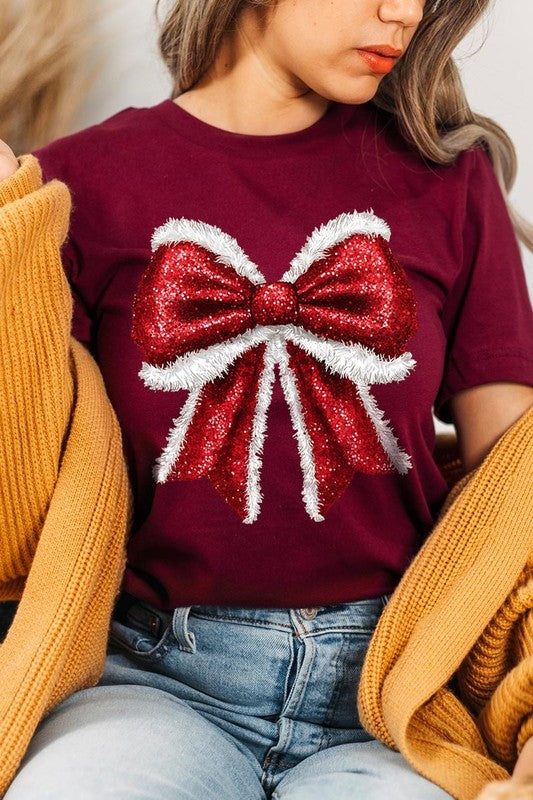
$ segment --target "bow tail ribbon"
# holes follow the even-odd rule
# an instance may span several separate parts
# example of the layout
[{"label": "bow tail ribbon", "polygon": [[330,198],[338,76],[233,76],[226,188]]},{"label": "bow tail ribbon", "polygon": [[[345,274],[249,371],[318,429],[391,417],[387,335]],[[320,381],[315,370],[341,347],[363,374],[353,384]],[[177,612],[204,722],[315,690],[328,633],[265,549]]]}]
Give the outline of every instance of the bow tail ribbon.
[{"label": "bow tail ribbon", "polygon": [[161,482],[174,479],[190,480],[207,476],[215,488],[246,523],[256,519],[259,509],[259,454],[263,444],[266,416],[274,374],[273,364],[265,359],[266,344],[262,343],[246,352],[233,362],[227,372],[191,391],[169,435],[167,444],[156,464],[156,481]]},{"label": "bow tail ribbon", "polygon": [[297,436],[304,481],[302,494],[307,511],[314,520],[323,520],[323,515],[346,488],[356,470],[369,474],[387,474],[395,467],[402,473],[408,469],[409,457],[399,449],[397,441],[365,384],[358,384],[333,372],[324,364],[287,340],[284,347],[285,357],[280,359],[280,377]]},{"label": "bow tail ribbon", "polygon": [[333,364],[323,362],[288,340],[273,339],[252,347],[241,354],[213,380],[205,380],[191,391],[169,435],[167,444],[156,464],[155,476],[158,483],[174,479],[189,480],[208,477],[214,487],[245,523],[254,522],[258,517],[262,498],[260,485],[261,455],[265,436],[267,411],[270,404],[275,373],[275,363],[279,363],[280,379],[298,444],[303,479],[302,496],[308,515],[315,521],[322,521],[325,513],[346,488],[356,470],[369,474],[386,474],[395,468],[404,474],[409,467],[409,457],[399,449],[397,441],[365,383],[360,383],[336,373]]}]

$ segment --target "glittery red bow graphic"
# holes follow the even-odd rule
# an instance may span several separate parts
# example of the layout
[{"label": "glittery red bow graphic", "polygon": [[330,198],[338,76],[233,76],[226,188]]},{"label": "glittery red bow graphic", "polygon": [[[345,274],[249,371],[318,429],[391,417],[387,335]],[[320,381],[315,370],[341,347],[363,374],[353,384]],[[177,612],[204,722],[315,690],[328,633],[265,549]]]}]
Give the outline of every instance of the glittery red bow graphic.
[{"label": "glittery red bow graphic", "polygon": [[133,338],[148,360],[139,374],[150,388],[171,391],[190,390],[155,468],[156,481],[207,477],[246,524],[257,520],[262,498],[260,488],[261,456],[276,364],[297,440],[303,476],[302,496],[308,515],[317,522],[348,485],[355,470],[371,474],[408,471],[410,463],[369,390],[369,385],[402,380],[416,364],[404,347],[417,328],[414,295],[388,244],[389,230],[385,222],[372,213],[342,214],[314,231],[279,282],[267,283],[257,266],[250,261],[235,240],[214,226],[186,219],[172,219],[156,230],[152,239],[153,258],[143,276],[134,301]]}]

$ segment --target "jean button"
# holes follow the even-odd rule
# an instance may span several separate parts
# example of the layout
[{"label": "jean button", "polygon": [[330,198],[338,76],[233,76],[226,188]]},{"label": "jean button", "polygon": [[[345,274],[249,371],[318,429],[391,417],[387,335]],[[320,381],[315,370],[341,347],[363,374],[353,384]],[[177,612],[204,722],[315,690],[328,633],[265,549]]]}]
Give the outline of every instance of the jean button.
[{"label": "jean button", "polygon": [[307,620],[311,620],[315,619],[318,613],[319,608],[304,608],[299,610],[301,615],[303,619]]}]

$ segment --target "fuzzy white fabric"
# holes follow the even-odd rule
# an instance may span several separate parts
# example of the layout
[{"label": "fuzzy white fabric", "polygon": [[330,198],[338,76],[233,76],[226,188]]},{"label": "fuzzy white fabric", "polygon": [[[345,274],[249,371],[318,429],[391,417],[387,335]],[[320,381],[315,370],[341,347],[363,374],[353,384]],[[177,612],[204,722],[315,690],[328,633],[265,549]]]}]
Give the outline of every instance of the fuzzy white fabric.
[{"label": "fuzzy white fabric", "polygon": [[256,520],[259,514],[262,497],[260,486],[260,475],[262,464],[262,454],[266,430],[266,422],[267,412],[270,405],[275,372],[276,355],[275,350],[275,342],[271,340],[266,347],[264,355],[264,367],[260,380],[250,445],[248,464],[247,499],[247,513],[243,522],[249,524]]},{"label": "fuzzy white fabric", "polygon": [[305,424],[300,398],[294,376],[289,366],[289,358],[284,342],[280,341],[278,349],[278,355],[280,371],[280,380],[289,409],[292,423],[296,434],[303,477],[303,484],[302,495],[305,507],[310,517],[315,521],[323,521],[324,517],[319,512],[318,488],[316,478],[316,471],[311,438]]},{"label": "fuzzy white fabric", "polygon": [[266,281],[256,264],[249,259],[235,239],[217,227],[206,223],[185,218],[170,218],[165,224],[157,228],[152,235],[151,242],[152,251],[156,250],[162,244],[176,244],[180,242],[190,242],[206,249],[215,255],[217,261],[234,268],[237,273],[248,278],[254,284],[261,284]]},{"label": "fuzzy white fabric", "polygon": [[165,448],[157,460],[154,469],[154,477],[158,483],[164,483],[170,475],[183,446],[188,428],[194,415],[198,398],[201,392],[201,387],[191,392],[183,406],[179,417],[173,421],[174,427],[170,430]]},{"label": "fuzzy white fabric", "polygon": [[390,229],[384,220],[377,216],[371,211],[364,212],[343,213],[314,230],[307,240],[304,246],[291,262],[290,268],[282,277],[282,281],[293,282],[310,267],[312,263],[323,258],[332,247],[355,234],[364,234],[370,237],[381,236],[389,241],[390,236]]},{"label": "fuzzy white fabric", "polygon": [[191,353],[166,366],[158,367],[144,363],[140,375],[148,386],[155,389],[175,390],[186,387],[190,393],[169,435],[166,447],[157,462],[155,472],[156,480],[161,483],[167,480],[179,456],[201,392],[204,385],[227,372],[229,366],[243,353],[263,342],[267,341],[258,391],[248,462],[246,523],[254,522],[259,514],[262,497],[260,487],[261,456],[265,437],[267,412],[270,404],[275,373],[275,363],[279,364],[280,380],[297,440],[303,479],[302,496],[307,512],[314,521],[321,521],[325,518],[320,514],[312,445],[305,423],[295,378],[290,367],[285,342],[291,340],[311,355],[322,361],[332,372],[352,380],[367,413],[372,420],[381,444],[389,457],[391,466],[404,475],[411,467],[410,457],[401,449],[388,421],[384,417],[369,389],[368,383],[386,383],[402,379],[415,364],[409,353],[393,359],[382,358],[359,345],[349,345],[322,339],[294,326],[259,326],[255,329],[225,343],[218,343],[204,350]]}]

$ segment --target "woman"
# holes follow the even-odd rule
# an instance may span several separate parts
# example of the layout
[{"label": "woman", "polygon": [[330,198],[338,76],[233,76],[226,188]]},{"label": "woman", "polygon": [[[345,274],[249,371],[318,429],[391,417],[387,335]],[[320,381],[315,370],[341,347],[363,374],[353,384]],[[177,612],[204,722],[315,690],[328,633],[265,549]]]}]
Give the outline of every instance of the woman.
[{"label": "woman", "polygon": [[[369,640],[388,597],[431,526],[448,489],[433,459],[432,405],[442,419],[456,423],[465,469],[474,468],[499,438],[532,404],[533,371],[525,337],[531,336],[531,316],[513,229],[487,153],[474,142],[485,141],[498,173],[511,173],[512,149],[501,130],[467,111],[449,53],[480,14],[480,3],[412,0],[282,0],[276,3],[188,2],[171,9],[160,41],[176,81],[177,96],[150,109],[127,109],[106,122],[36,152],[46,179],[59,177],[73,192],[74,214],[62,258],[76,298],[74,334],[95,354],[121,425],[135,499],[135,514],[122,593],[116,605],[105,672],[96,687],[74,693],[41,722],[6,798],[37,796],[211,798],[388,797],[449,797],[363,730],[356,714],[355,687]],[[4,176],[14,172],[19,163],[4,149]],[[529,242],[525,223],[516,229]]]}]

